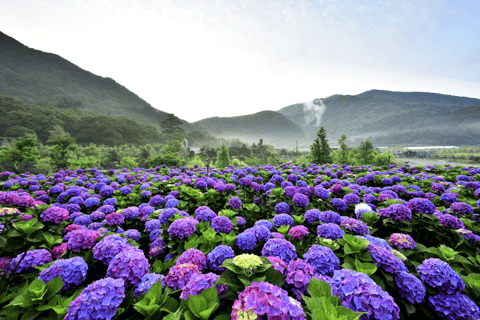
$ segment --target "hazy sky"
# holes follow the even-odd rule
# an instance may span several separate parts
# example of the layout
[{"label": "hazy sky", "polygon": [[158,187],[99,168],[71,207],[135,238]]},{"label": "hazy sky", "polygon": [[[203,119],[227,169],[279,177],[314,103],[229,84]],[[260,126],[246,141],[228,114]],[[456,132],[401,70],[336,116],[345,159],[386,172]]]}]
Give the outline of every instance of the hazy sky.
[{"label": "hazy sky", "polygon": [[348,1],[320,0],[261,0],[196,0],[86,0],[76,1],[54,0],[1,0],[0,5],[0,30],[31,48],[60,55],[81,68],[103,77],[110,77],[158,109],[174,114],[190,122],[213,116],[237,116],[267,110],[278,110],[289,105],[337,94],[357,94],[373,89],[396,91],[422,91],[476,98],[480,98],[480,0],[461,1],[409,0],[352,0]]}]

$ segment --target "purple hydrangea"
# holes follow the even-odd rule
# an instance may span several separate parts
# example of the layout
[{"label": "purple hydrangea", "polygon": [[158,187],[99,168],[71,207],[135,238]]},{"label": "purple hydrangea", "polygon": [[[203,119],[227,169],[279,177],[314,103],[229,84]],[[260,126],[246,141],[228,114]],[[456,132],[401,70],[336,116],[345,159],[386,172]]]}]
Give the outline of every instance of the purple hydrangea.
[{"label": "purple hydrangea", "polygon": [[158,219],[162,225],[163,224],[168,223],[169,219],[173,218],[175,214],[180,212],[180,210],[176,208],[170,208],[165,210],[159,215]]},{"label": "purple hydrangea", "polygon": [[321,199],[324,200],[326,200],[330,198],[330,192],[324,188],[322,187],[316,187],[314,190],[315,195]]},{"label": "purple hydrangea", "polygon": [[335,240],[342,238],[345,233],[344,232],[337,224],[333,223],[328,223],[320,225],[317,228],[317,236],[320,237],[328,239]]},{"label": "purple hydrangea", "polygon": [[299,300],[302,298],[300,294],[305,294],[308,285],[311,280],[315,274],[315,270],[312,266],[301,259],[297,258],[296,260],[291,260],[288,265],[286,272],[286,282],[294,287],[293,290]]},{"label": "purple hydrangea", "polygon": [[134,247],[128,247],[118,253],[109,263],[106,275],[107,277],[118,278],[122,278],[125,282],[125,286],[129,287],[136,284],[148,271],[150,267],[150,265],[142,250]]},{"label": "purple hydrangea", "polygon": [[125,297],[125,290],[124,281],[121,279],[115,279],[107,277],[94,282],[85,288],[76,299],[71,302],[67,310],[67,314],[64,319],[65,320],[96,319],[104,319],[109,320],[113,318],[116,313],[118,308]]},{"label": "purple hydrangea", "polygon": [[462,202],[455,202],[450,205],[449,210],[454,214],[473,214],[474,210],[472,206],[466,203]]},{"label": "purple hydrangea", "polygon": [[90,216],[92,220],[103,220],[105,217],[105,213],[99,211],[95,211],[91,213]]},{"label": "purple hydrangea", "polygon": [[93,258],[102,262],[103,264],[108,266],[112,259],[119,253],[130,246],[127,239],[116,235],[109,235],[104,238],[97,243],[93,248]]},{"label": "purple hydrangea", "polygon": [[292,239],[297,239],[301,240],[302,238],[310,233],[307,227],[306,227],[302,225],[297,225],[299,226],[295,226],[288,231],[288,233]]},{"label": "purple hydrangea", "polygon": [[189,263],[195,264],[198,268],[199,272],[200,271],[206,268],[206,265],[207,261],[204,253],[197,249],[191,248],[181,254],[176,263],[177,265]]},{"label": "purple hydrangea", "polygon": [[305,261],[315,269],[316,273],[324,275],[333,275],[334,271],[339,269],[340,261],[331,248],[318,245],[313,245],[303,256]]},{"label": "purple hydrangea", "polygon": [[401,249],[407,249],[411,250],[417,246],[417,245],[413,238],[409,235],[407,234],[395,233],[390,236],[389,241],[390,242],[394,245]]},{"label": "purple hydrangea", "polygon": [[243,232],[238,235],[235,240],[238,248],[243,251],[251,251],[255,249],[257,244],[257,238],[255,232]]},{"label": "purple hydrangea", "polygon": [[308,207],[309,203],[309,199],[307,196],[300,193],[296,193],[293,197],[293,202],[295,206],[300,207]]},{"label": "purple hydrangea", "polygon": [[293,227],[294,223],[293,219],[290,215],[286,214],[280,214],[273,217],[273,227],[277,228],[283,225]]},{"label": "purple hydrangea", "polygon": [[399,221],[408,221],[412,219],[412,211],[407,207],[403,205],[399,204],[393,204],[388,207],[388,208],[384,209],[380,209],[379,208],[378,213],[381,218],[387,218]]},{"label": "purple hydrangea", "polygon": [[232,208],[237,209],[239,209],[241,207],[242,203],[241,199],[238,197],[234,197],[229,200],[229,204]]},{"label": "purple hydrangea", "polygon": [[356,312],[368,312],[360,317],[362,319],[379,319],[383,320],[392,319],[400,319],[399,315],[400,309],[391,296],[387,292],[383,290],[371,279],[366,274],[345,269],[335,271],[333,276],[329,282],[331,286],[333,295],[338,296],[343,306],[348,308]]},{"label": "purple hydrangea", "polygon": [[355,193],[351,193],[346,195],[343,197],[344,202],[348,205],[351,204],[356,204],[360,203],[360,199]]},{"label": "purple hydrangea", "polygon": [[371,254],[374,264],[383,269],[387,272],[394,274],[401,272],[409,272],[402,260],[396,257],[391,251],[376,245],[369,244],[366,250]]},{"label": "purple hydrangea", "polygon": [[180,296],[181,299],[188,300],[190,295],[198,295],[205,290],[209,288],[213,288],[215,282],[220,276],[213,273],[202,274],[198,273],[193,276],[190,280],[183,288],[183,290]]},{"label": "purple hydrangea", "polygon": [[9,270],[10,264],[12,260],[11,258],[7,256],[2,256],[4,257],[0,257],[0,277],[1,277],[6,274],[7,274],[8,270]]},{"label": "purple hydrangea", "polygon": [[69,218],[69,214],[68,210],[64,209],[65,208],[57,207],[53,206],[44,211],[40,214],[40,218],[42,218],[44,222],[52,222],[56,224],[60,224],[61,222],[65,221]]},{"label": "purple hydrangea", "polygon": [[58,259],[67,249],[67,243],[63,243],[60,245],[56,246],[52,248],[51,252],[54,260]]},{"label": "purple hydrangea", "polygon": [[212,227],[215,231],[225,233],[230,233],[231,229],[233,228],[233,224],[229,218],[225,216],[216,216],[211,222]]},{"label": "purple hydrangea", "polygon": [[361,235],[365,234],[369,234],[369,229],[367,225],[362,221],[352,218],[346,218],[341,222],[341,226],[348,230],[356,233]]},{"label": "purple hydrangea", "polygon": [[369,241],[369,243],[383,248],[389,251],[392,249],[388,243],[383,239],[371,236],[368,234],[367,234],[363,236],[356,236],[362,238],[363,238]]},{"label": "purple hydrangea", "polygon": [[125,237],[132,240],[137,241],[140,239],[141,235],[141,234],[138,230],[134,229],[130,229],[125,233]]},{"label": "purple hydrangea", "polygon": [[209,270],[223,272],[227,269],[223,267],[219,267],[223,262],[224,260],[229,259],[233,259],[235,256],[233,249],[229,246],[225,245],[220,245],[216,247],[213,250],[207,254],[207,263]]},{"label": "purple hydrangea", "polygon": [[453,294],[461,291],[466,287],[461,277],[445,262],[439,259],[435,258],[430,258],[423,261],[416,269],[420,277],[423,282],[429,285],[433,288],[438,292],[443,292],[449,294]]},{"label": "purple hydrangea", "polygon": [[162,289],[163,289],[165,285],[164,280],[164,276],[160,274],[152,273],[146,273],[140,280],[140,281],[136,283],[135,288],[133,292],[133,295],[135,299],[139,296],[147,293],[150,288],[156,283],[160,280],[162,283]]},{"label": "purple hydrangea", "polygon": [[74,252],[78,252],[82,249],[88,249],[92,248],[95,244],[96,239],[102,235],[99,232],[91,230],[83,229],[79,229],[81,230],[76,230],[68,233],[68,237],[67,248]]},{"label": "purple hydrangea", "polygon": [[430,200],[423,198],[415,198],[408,201],[408,207],[413,213],[417,213],[433,214],[436,210],[435,211],[435,206]]},{"label": "purple hydrangea", "polygon": [[123,214],[119,212],[116,212],[108,214],[105,217],[105,219],[107,223],[107,225],[111,226],[116,225],[122,224],[125,222]]},{"label": "purple hydrangea", "polygon": [[[48,250],[44,249],[39,249],[31,251],[27,251],[25,256],[21,262],[15,270],[15,275],[24,271],[27,272],[32,272],[36,270],[35,267],[38,267],[50,262],[52,262],[52,255]],[[9,274],[11,274],[18,263],[22,258],[25,253],[21,253],[11,260],[9,268]]]},{"label": "purple hydrangea", "polygon": [[159,195],[154,195],[149,201],[149,205],[153,207],[157,207],[164,203],[164,199]]},{"label": "purple hydrangea", "polygon": [[100,199],[99,199],[96,197],[92,196],[92,197],[87,198],[84,202],[85,207],[89,208],[91,207],[98,206],[100,203]]},{"label": "purple hydrangea", "polygon": [[447,294],[442,292],[437,295],[428,297],[428,303],[431,308],[436,311],[439,316],[443,319],[452,320],[462,319],[463,320],[471,319],[474,320],[479,319],[480,315],[480,311],[478,306],[467,296],[458,292],[451,294]]},{"label": "purple hydrangea", "polygon": [[426,293],[426,290],[422,282],[417,278],[411,274],[407,272],[400,272],[395,275],[395,279],[398,289],[400,295],[408,300],[413,304],[425,302],[424,301]]},{"label": "purple hydrangea", "polygon": [[340,214],[337,213],[333,211],[328,210],[326,211],[320,212],[319,217],[319,219],[318,219],[320,223],[332,223],[339,224],[341,223],[341,219]]},{"label": "purple hydrangea", "polygon": [[277,204],[276,203],[275,210],[278,213],[282,213],[287,214],[291,212],[290,206],[285,202],[281,202]]},{"label": "purple hydrangea", "polygon": [[199,221],[210,221],[216,217],[217,216],[216,213],[207,206],[200,206],[202,207],[198,207],[195,211],[195,219]]},{"label": "purple hydrangea", "polygon": [[445,202],[453,204],[454,203],[458,201],[457,197],[452,193],[448,192],[444,192],[440,197],[440,200]]},{"label": "purple hydrangea", "polygon": [[237,217],[236,217],[238,225],[245,225],[246,223],[246,221],[243,217],[239,216]]},{"label": "purple hydrangea", "polygon": [[309,224],[313,224],[316,221],[318,221],[321,213],[320,210],[316,209],[310,209],[305,212],[304,217],[305,221]]},{"label": "purple hydrangea", "polygon": [[297,258],[296,250],[293,244],[288,241],[283,239],[274,238],[268,240],[265,244],[262,250],[262,255],[266,257],[270,256],[274,256],[278,257],[288,264],[293,259]]},{"label": "purple hydrangea", "polygon": [[347,208],[347,205],[342,199],[338,198],[333,198],[331,201],[331,203],[335,209],[343,213],[346,212]]},{"label": "purple hydrangea", "polygon": [[70,288],[79,286],[86,278],[87,274],[88,266],[82,257],[75,257],[70,259],[61,259],[56,261],[49,267],[40,272],[39,279],[46,283],[58,276],[62,277],[63,282],[63,286],[59,292],[61,292]]},{"label": "purple hydrangea", "polygon": [[260,220],[256,222],[255,222],[254,226],[256,226],[260,225],[265,227],[271,231],[272,231],[273,227],[273,225],[271,221],[267,220]]},{"label": "purple hydrangea", "polygon": [[276,270],[283,274],[287,268],[287,264],[281,259],[279,257],[273,256],[267,256],[269,257],[265,257],[272,263],[272,267]]},{"label": "purple hydrangea", "polygon": [[134,219],[138,217],[139,215],[139,209],[136,207],[128,207],[124,209],[123,210],[123,215],[125,218]]},{"label": "purple hydrangea", "polygon": [[200,222],[192,218],[182,218],[184,219],[179,219],[174,221],[170,226],[168,229],[169,236],[172,237],[176,237],[180,239],[184,239],[183,238],[192,236],[196,230],[196,229],[195,225],[199,223]]},{"label": "purple hydrangea", "polygon": [[161,223],[160,220],[156,219],[154,219],[147,221],[145,224],[145,231],[147,231],[149,233],[157,229],[159,229]]},{"label": "purple hydrangea", "polygon": [[238,295],[238,299],[234,302],[231,315],[231,320],[250,319],[256,319],[260,316],[268,316],[268,319],[279,319],[302,320],[306,319],[306,315],[301,306],[300,302],[288,296],[288,293],[284,290],[274,285],[267,282],[254,282]]},{"label": "purple hydrangea", "polygon": [[165,279],[165,284],[175,290],[182,289],[195,275],[200,274],[197,266],[193,264],[188,263],[186,264],[182,264],[173,266],[170,270],[168,274]]}]

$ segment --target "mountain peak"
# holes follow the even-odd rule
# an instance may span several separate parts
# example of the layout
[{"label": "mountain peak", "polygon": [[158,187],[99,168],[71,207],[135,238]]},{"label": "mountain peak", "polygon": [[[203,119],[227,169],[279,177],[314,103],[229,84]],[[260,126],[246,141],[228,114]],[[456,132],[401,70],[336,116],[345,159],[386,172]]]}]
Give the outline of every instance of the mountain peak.
[{"label": "mountain peak", "polygon": [[23,44],[11,37],[0,31],[0,47],[5,48],[22,48],[26,46]]}]

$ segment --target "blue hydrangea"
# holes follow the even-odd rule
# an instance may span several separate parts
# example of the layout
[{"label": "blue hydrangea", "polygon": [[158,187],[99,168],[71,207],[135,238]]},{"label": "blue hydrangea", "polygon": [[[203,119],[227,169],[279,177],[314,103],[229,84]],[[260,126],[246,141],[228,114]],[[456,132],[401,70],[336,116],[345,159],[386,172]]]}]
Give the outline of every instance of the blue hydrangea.
[{"label": "blue hydrangea", "polygon": [[318,219],[320,223],[331,223],[340,224],[341,222],[341,218],[339,213],[332,211],[328,210],[326,211],[320,212],[319,217]]},{"label": "blue hydrangea", "polygon": [[336,240],[342,238],[345,233],[344,232],[337,224],[333,223],[328,223],[320,225],[317,228],[317,236],[320,237],[327,239]]},{"label": "blue hydrangea", "polygon": [[73,222],[75,224],[85,226],[89,225],[92,221],[91,217],[88,215],[82,215],[77,217],[76,217]]},{"label": "blue hydrangea", "polygon": [[363,235],[365,236],[356,236],[358,237],[366,239],[370,242],[369,243],[383,248],[389,251],[391,251],[393,248],[390,247],[386,240],[380,238],[374,237],[368,234]]},{"label": "blue hydrangea", "polygon": [[458,292],[452,294],[440,293],[434,296],[430,296],[428,299],[428,303],[431,308],[436,311],[439,316],[443,319],[451,320],[464,319],[470,319],[474,320],[479,319],[480,315],[480,311],[478,306],[467,296]]},{"label": "blue hydrangea", "polygon": [[313,245],[303,256],[305,261],[313,267],[318,274],[327,275],[333,275],[334,271],[339,269],[340,261],[331,248],[318,245]]},{"label": "blue hydrangea", "polygon": [[195,225],[199,223],[200,222],[192,218],[185,218],[183,219],[179,219],[174,221],[167,230],[170,237],[176,237],[180,239],[184,239],[183,238],[192,236],[196,229]]},{"label": "blue hydrangea", "polygon": [[58,276],[62,277],[63,282],[63,286],[59,292],[61,292],[70,288],[79,286],[85,279],[87,275],[88,266],[84,260],[80,257],[75,257],[70,259],[61,259],[56,261],[49,267],[43,270],[40,274],[38,278],[46,283]]},{"label": "blue hydrangea", "polygon": [[439,259],[435,258],[430,258],[423,261],[416,269],[419,275],[421,280],[425,283],[429,285],[433,288],[438,292],[443,292],[449,294],[453,294],[457,292],[461,292],[466,287],[461,277],[445,262]]},{"label": "blue hydrangea", "polygon": [[125,237],[132,240],[137,241],[140,239],[141,235],[141,234],[138,230],[134,229],[130,229],[125,233]]},{"label": "blue hydrangea", "polygon": [[425,297],[426,293],[426,290],[421,280],[420,280],[411,274],[407,272],[400,272],[395,275],[395,279],[398,289],[399,294],[404,298],[405,298],[414,304],[424,302]]},{"label": "blue hydrangea", "polygon": [[257,238],[255,234],[256,233],[248,232],[242,232],[236,237],[235,241],[238,248],[243,251],[251,251],[255,249],[257,244]]},{"label": "blue hydrangea", "polygon": [[35,267],[41,266],[52,261],[52,255],[48,250],[44,249],[36,249],[38,250],[28,251],[25,253],[21,253],[17,255],[13,260],[12,258],[9,268],[9,274],[11,274],[18,263],[22,258],[24,254],[26,255],[15,270],[15,274],[21,273],[22,271],[31,272],[36,271]]},{"label": "blue hydrangea", "polygon": [[133,295],[135,299],[139,296],[147,293],[150,288],[156,283],[160,280],[162,283],[162,289],[165,287],[164,276],[160,274],[152,273],[146,273],[135,286],[135,288],[133,292]]},{"label": "blue hydrangea", "polygon": [[231,229],[233,228],[233,224],[229,218],[225,216],[216,216],[211,222],[212,227],[215,231],[225,233],[230,233]]},{"label": "blue hydrangea", "polygon": [[333,198],[331,201],[331,203],[334,207],[337,210],[343,213],[346,212],[347,208],[347,204],[342,199],[338,198]]},{"label": "blue hydrangea", "polygon": [[91,284],[84,289],[77,298],[72,301],[67,309],[67,314],[64,319],[65,320],[102,319],[111,320],[116,313],[125,296],[125,290],[124,281],[121,279],[115,279],[107,277],[96,281]]},{"label": "blue hydrangea", "polygon": [[282,202],[277,204],[276,203],[275,210],[277,213],[283,213],[287,214],[291,212],[290,206],[286,202]]},{"label": "blue hydrangea", "polygon": [[156,219],[152,219],[152,220],[147,221],[145,225],[145,232],[146,230],[149,234],[150,233],[155,230],[159,228],[161,224],[160,220]]},{"label": "blue hydrangea", "polygon": [[104,264],[108,266],[111,260],[120,252],[126,248],[130,246],[128,239],[121,237],[117,235],[110,235],[105,237],[96,244],[95,245],[92,250],[94,259],[101,261]]},{"label": "blue hydrangea", "polygon": [[296,250],[293,244],[286,240],[276,238],[272,238],[267,241],[264,246],[262,250],[262,255],[266,257],[271,256],[276,256],[283,260],[287,264],[293,259],[297,258]]},{"label": "blue hydrangea", "polygon": [[233,259],[235,256],[233,249],[229,246],[225,245],[220,245],[216,247],[213,250],[207,254],[207,265],[209,269],[213,271],[224,272],[227,268],[219,267],[223,262],[224,260],[229,259]]},{"label": "blue hydrangea", "polygon": [[195,274],[190,280],[182,289],[183,290],[180,296],[181,299],[188,300],[190,295],[198,295],[205,290],[209,288],[213,288],[215,282],[220,276],[216,274],[212,273],[208,273],[206,274]]},{"label": "blue hydrangea", "polygon": [[286,214],[279,214],[273,218],[273,227],[277,227],[276,228],[281,226],[284,225],[288,226],[293,227],[294,223],[293,219],[290,215]]},{"label": "blue hydrangea", "polygon": [[125,282],[125,286],[129,287],[136,284],[148,271],[150,267],[150,265],[142,250],[134,247],[129,247],[118,253],[109,263],[106,275],[107,277],[118,278],[122,278]]},{"label": "blue hydrangea", "polygon": [[251,232],[255,234],[257,241],[258,242],[262,242],[268,240],[271,236],[270,230],[264,226],[259,225],[252,228],[247,229],[243,232]]},{"label": "blue hydrangea", "polygon": [[377,245],[369,244],[367,250],[371,255],[374,263],[379,267],[390,273],[395,274],[402,272],[409,272],[402,260],[394,255],[391,251],[383,248]]},{"label": "blue hydrangea", "polygon": [[267,228],[271,231],[272,231],[273,227],[272,221],[271,223],[269,220],[260,220],[254,223],[256,224],[253,226],[259,226],[259,225],[263,226]]},{"label": "blue hydrangea", "polygon": [[189,263],[194,264],[196,265],[199,271],[205,269],[207,265],[206,266],[207,261],[204,253],[198,249],[190,248],[181,254],[177,260],[176,264],[178,265],[183,264]]},{"label": "blue hydrangea", "polygon": [[210,221],[217,216],[216,213],[207,206],[200,206],[202,207],[198,207],[195,211],[195,218],[199,221]]}]

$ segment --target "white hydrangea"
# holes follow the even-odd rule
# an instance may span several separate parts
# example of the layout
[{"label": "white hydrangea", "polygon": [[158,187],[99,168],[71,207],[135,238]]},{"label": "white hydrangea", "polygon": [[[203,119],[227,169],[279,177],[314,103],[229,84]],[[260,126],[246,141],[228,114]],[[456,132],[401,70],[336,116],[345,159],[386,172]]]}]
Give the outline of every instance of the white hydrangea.
[{"label": "white hydrangea", "polygon": [[355,214],[360,213],[358,212],[363,213],[372,212],[372,209],[368,204],[364,203],[360,203],[355,206]]}]

